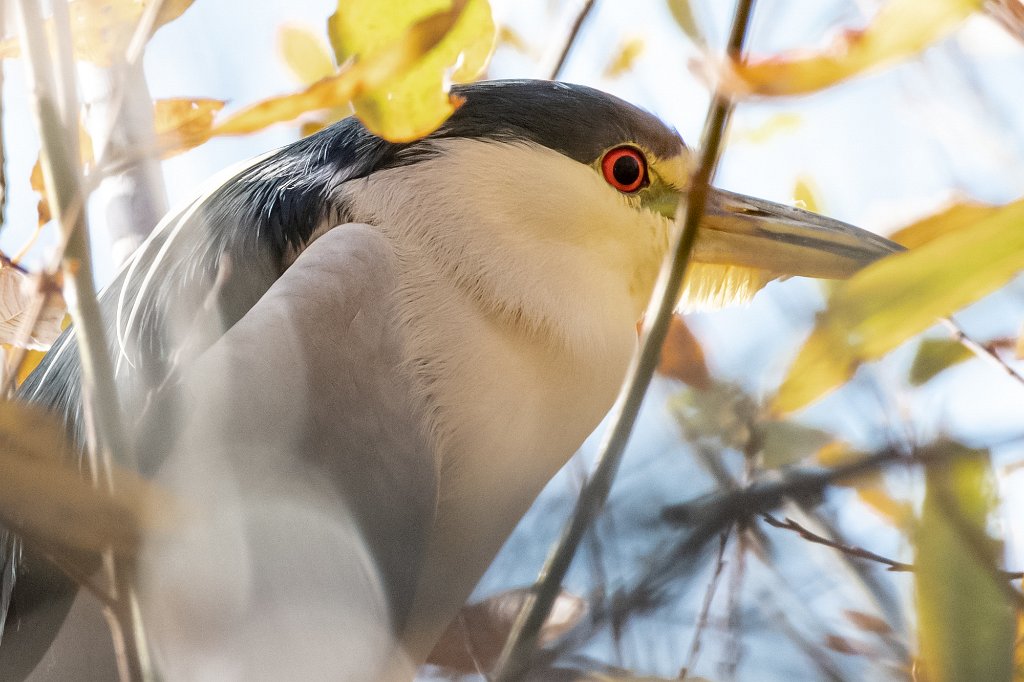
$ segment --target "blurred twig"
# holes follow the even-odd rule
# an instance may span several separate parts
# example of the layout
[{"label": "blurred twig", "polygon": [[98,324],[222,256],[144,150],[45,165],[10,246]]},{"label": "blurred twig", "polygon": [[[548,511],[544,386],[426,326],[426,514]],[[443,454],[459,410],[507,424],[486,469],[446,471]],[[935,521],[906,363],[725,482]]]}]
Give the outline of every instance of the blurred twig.
[{"label": "blurred twig", "polygon": [[[687,194],[681,200],[677,215],[681,217],[682,230],[677,228],[666,263],[662,267],[645,319],[638,351],[632,358],[624,383],[611,413],[611,421],[601,444],[594,473],[579,497],[571,518],[539,575],[534,598],[528,601],[517,621],[496,668],[495,680],[507,682],[520,679],[529,667],[540,628],[546,620],[584,534],[605,503],[646,391],[659,360],[678,292],[684,279],[712,177],[716,167],[724,132],[731,109],[731,100],[716,92],[706,120],[701,142],[701,154]],[[727,49],[730,56],[738,59],[741,53],[754,0],[740,0],[736,9]]]},{"label": "blurred twig", "polygon": [[1024,376],[1012,367],[999,356],[992,347],[974,340],[951,318],[941,318],[942,322],[950,331],[954,339],[977,356],[1000,370],[1019,383],[1024,384]]},{"label": "blurred twig", "polygon": [[550,80],[557,80],[561,75],[570,53],[580,32],[582,26],[596,5],[596,0],[584,0],[565,39],[561,50],[558,57],[549,71],[547,77]]},{"label": "blurred twig", "polygon": [[[67,111],[76,111],[74,74],[63,68],[56,72],[51,61],[39,5],[33,0],[19,0],[16,5],[19,37],[26,56],[28,90],[33,93],[33,107],[42,146],[41,163],[49,200],[64,240],[62,264],[64,290],[75,325],[82,370],[82,392],[87,416],[87,447],[94,484],[113,493],[112,470],[116,456],[131,470],[137,470],[123,430],[120,404],[113,377],[113,371],[93,280],[87,227],[84,214],[79,162],[77,127],[69,128]],[[129,569],[109,551],[103,555],[106,573],[117,599],[117,608],[107,612],[118,660],[119,674],[123,680],[144,680],[152,677]],[[56,35],[53,40],[70,44],[71,35]],[[59,88],[52,83],[55,72],[64,78]]]},{"label": "blurred twig", "polygon": [[712,577],[705,592],[700,612],[696,623],[685,663],[678,676],[684,680],[696,666],[701,647],[702,637],[708,622],[708,618],[713,599],[725,565],[725,553],[731,529],[728,529],[720,535],[720,542]]}]

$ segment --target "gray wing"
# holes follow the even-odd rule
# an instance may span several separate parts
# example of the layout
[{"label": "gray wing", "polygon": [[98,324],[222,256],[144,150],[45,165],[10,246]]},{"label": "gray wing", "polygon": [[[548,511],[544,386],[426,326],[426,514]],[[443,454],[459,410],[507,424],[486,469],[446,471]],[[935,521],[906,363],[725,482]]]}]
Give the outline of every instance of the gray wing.
[{"label": "gray wing", "polygon": [[[388,242],[373,227],[349,224],[332,229],[309,246],[248,313],[202,354],[183,378],[186,424],[156,478],[184,503],[191,521],[171,536],[156,538],[146,548],[140,566],[141,601],[145,620],[165,679],[226,678],[217,671],[230,670],[229,679],[378,679],[381,664],[394,664],[393,635],[407,615],[435,505],[436,473],[419,406],[403,361],[401,330],[392,306],[396,285],[395,258]],[[39,667],[84,673],[71,656],[52,649]],[[77,641],[76,628],[95,627],[96,618],[77,618],[74,608],[56,642]]]},{"label": "gray wing", "polygon": [[[204,521],[178,539],[158,544],[143,562],[143,596],[154,636],[175,666],[194,666],[210,656],[234,655],[262,679],[272,679],[271,668],[292,679],[339,678],[331,662],[352,666],[355,656],[381,655],[387,648],[362,641],[385,632],[387,619],[400,629],[410,606],[435,505],[435,463],[403,359],[402,336],[392,305],[397,284],[394,255],[388,242],[373,227],[343,224],[316,240],[243,318],[206,352],[186,377],[185,390],[190,396],[189,426],[157,478],[174,493],[196,505]],[[193,680],[200,671],[191,667],[181,676]],[[181,613],[193,627],[181,628]]]}]

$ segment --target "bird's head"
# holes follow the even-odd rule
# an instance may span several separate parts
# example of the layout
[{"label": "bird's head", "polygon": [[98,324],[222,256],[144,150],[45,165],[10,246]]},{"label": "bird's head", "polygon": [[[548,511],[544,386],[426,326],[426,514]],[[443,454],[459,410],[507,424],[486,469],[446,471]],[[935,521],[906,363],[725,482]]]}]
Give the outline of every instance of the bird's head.
[{"label": "bird's head", "polygon": [[[383,168],[343,185],[352,218],[386,227],[420,257],[427,256],[486,306],[535,330],[554,329],[561,335],[577,333],[591,339],[603,335],[602,320],[580,302],[589,299],[620,320],[640,316],[668,245],[672,222],[693,170],[694,158],[677,133],[651,114],[603,92],[581,86],[545,81],[495,81],[464,86],[455,91],[465,101],[445,125],[430,137],[399,149]],[[681,301],[684,307],[718,305],[750,296],[775,276],[796,275],[831,278],[848,276],[865,264],[894,250],[892,244],[870,233],[803,210],[712,189]]]}]

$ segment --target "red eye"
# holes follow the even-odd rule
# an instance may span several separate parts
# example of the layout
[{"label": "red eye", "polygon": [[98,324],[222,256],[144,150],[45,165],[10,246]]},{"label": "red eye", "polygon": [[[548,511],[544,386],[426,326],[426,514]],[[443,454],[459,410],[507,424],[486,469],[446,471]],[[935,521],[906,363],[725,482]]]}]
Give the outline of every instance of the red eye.
[{"label": "red eye", "polygon": [[634,192],[645,186],[647,179],[647,164],[643,155],[637,148],[626,146],[614,148],[606,153],[601,163],[604,179],[613,187],[621,192],[630,193]]}]

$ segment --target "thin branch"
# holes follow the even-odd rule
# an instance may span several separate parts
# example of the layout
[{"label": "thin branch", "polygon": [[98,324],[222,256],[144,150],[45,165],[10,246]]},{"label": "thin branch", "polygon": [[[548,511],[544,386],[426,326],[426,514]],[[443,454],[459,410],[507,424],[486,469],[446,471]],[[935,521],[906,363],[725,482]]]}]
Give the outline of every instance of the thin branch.
[{"label": "thin branch", "polygon": [[556,61],[549,71],[548,80],[557,80],[561,75],[571,51],[580,32],[582,26],[596,5],[596,0],[585,0],[578,13],[568,33],[563,42],[563,46]]},{"label": "thin branch", "polygon": [[[585,532],[605,503],[648,386],[658,362],[677,296],[683,282],[719,154],[721,143],[731,109],[731,102],[717,91],[706,120],[702,138],[700,159],[688,193],[681,199],[678,214],[683,217],[681,230],[677,226],[669,259],[663,265],[646,315],[639,348],[632,358],[624,383],[611,413],[611,423],[600,446],[595,472],[579,496],[572,517],[541,571],[533,597],[527,601],[517,620],[496,667],[495,679],[499,682],[509,682],[520,679],[529,667],[540,629],[548,616]],[[741,52],[754,0],[739,0],[727,49],[731,57],[738,58]]]},{"label": "thin branch", "polygon": [[[845,555],[878,563],[886,566],[888,571],[895,572],[914,572],[913,564],[893,560],[860,547],[834,541],[815,533],[788,517],[783,521],[765,512],[761,517],[764,522],[773,527],[793,532],[807,541],[834,549]],[[1011,579],[1020,579],[1024,574],[1016,573],[1012,574],[1008,573],[1007,577]]]},{"label": "thin branch", "polygon": [[731,529],[728,529],[720,535],[720,542],[715,564],[714,572],[706,590],[685,663],[678,676],[681,679],[685,679],[696,666],[700,652],[703,633],[707,626],[710,608],[726,563],[724,557]]},{"label": "thin branch", "polygon": [[[106,490],[113,492],[112,470],[116,456],[130,469],[137,470],[122,425],[120,404],[113,377],[113,369],[94,285],[87,227],[82,207],[83,197],[80,173],[77,130],[69,128],[61,108],[77,111],[77,105],[69,105],[66,98],[75,97],[74,73],[60,72],[66,80],[57,88],[53,82],[54,69],[51,63],[39,5],[33,0],[18,0],[16,12],[20,42],[25,52],[26,76],[42,146],[41,163],[49,201],[66,243],[62,265],[65,294],[75,325],[82,372],[82,390],[86,414],[86,441],[94,483]],[[103,562],[118,601],[116,612],[108,608],[120,676],[124,680],[143,680],[151,678],[152,674],[131,579],[131,570],[108,550],[104,553]],[[70,41],[70,36],[56,36],[56,40]],[[57,92],[64,94],[64,101],[58,103]]]},{"label": "thin branch", "polygon": [[976,341],[966,334],[956,321],[951,318],[942,318],[941,322],[949,329],[954,339],[981,359],[989,363],[1019,383],[1024,385],[1024,376],[999,357],[993,348],[987,345]]}]

